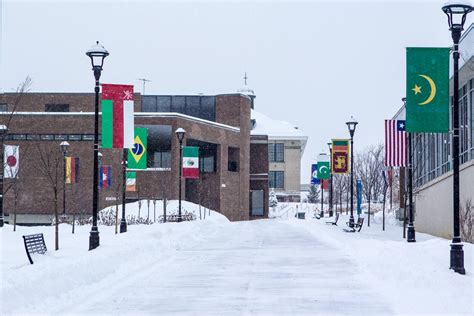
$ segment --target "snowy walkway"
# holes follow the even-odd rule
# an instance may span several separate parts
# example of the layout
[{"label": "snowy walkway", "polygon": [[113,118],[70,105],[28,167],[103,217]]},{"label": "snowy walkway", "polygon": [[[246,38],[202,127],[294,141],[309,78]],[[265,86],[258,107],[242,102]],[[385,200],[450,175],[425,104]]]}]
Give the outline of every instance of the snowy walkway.
[{"label": "snowy walkway", "polygon": [[133,275],[123,275],[123,280],[117,280],[113,289],[109,288],[87,295],[87,301],[70,301],[71,304],[63,305],[59,313],[105,313],[110,314],[137,313],[213,315],[246,315],[259,314],[310,315],[332,313],[365,315],[370,314],[378,315],[390,313],[390,307],[356,273],[356,264],[346,255],[318,239],[314,234],[285,222],[264,220],[234,223],[219,229],[218,233],[203,240],[193,242],[181,247],[176,255],[166,262],[157,262],[150,270],[148,262],[146,268]]}]

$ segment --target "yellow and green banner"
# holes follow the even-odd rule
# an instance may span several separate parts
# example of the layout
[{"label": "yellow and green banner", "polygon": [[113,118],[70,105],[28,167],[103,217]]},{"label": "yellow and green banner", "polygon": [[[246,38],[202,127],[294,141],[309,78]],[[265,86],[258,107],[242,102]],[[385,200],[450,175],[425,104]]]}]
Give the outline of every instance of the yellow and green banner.
[{"label": "yellow and green banner", "polygon": [[332,174],[346,174],[350,172],[349,163],[349,150],[350,148],[348,139],[333,139],[332,142],[331,170]]},{"label": "yellow and green banner", "polygon": [[135,128],[134,133],[134,142],[133,147],[129,149],[128,154],[128,163],[127,167],[130,169],[147,169],[147,128]]},{"label": "yellow and green banner", "polygon": [[407,58],[406,99],[406,132],[419,132],[424,133],[428,132],[443,133],[448,132],[449,128],[449,48],[407,48],[406,53]]}]

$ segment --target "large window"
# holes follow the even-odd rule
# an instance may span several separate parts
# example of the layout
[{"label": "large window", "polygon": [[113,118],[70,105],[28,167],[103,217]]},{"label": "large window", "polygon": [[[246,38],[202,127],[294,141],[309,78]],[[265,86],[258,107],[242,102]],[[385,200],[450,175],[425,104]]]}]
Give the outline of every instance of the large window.
[{"label": "large window", "polygon": [[282,171],[270,171],[269,174],[269,186],[270,188],[283,189],[284,187],[284,172]]},{"label": "large window", "polygon": [[251,190],[251,211],[250,215],[255,216],[263,216],[264,214],[264,191],[262,190]]},{"label": "large window", "polygon": [[7,112],[8,110],[8,104],[6,103],[0,103],[0,112]]},{"label": "large window", "polygon": [[142,112],[174,112],[183,114],[212,121],[215,121],[215,106],[216,100],[215,96],[158,96],[149,95],[145,96],[142,96]]},{"label": "large window", "polygon": [[143,127],[147,129],[147,168],[171,168],[171,147],[172,125],[137,125],[137,127]]},{"label": "large window", "polygon": [[45,112],[69,112],[69,104],[46,104],[45,107]]},{"label": "large window", "polygon": [[271,143],[267,146],[269,146],[268,151],[269,161],[272,162],[284,162],[284,144],[282,143]]},{"label": "large window", "polygon": [[192,146],[199,147],[199,168],[201,173],[212,173],[216,172],[217,168],[217,144],[210,143],[192,139],[187,139],[187,146]]}]

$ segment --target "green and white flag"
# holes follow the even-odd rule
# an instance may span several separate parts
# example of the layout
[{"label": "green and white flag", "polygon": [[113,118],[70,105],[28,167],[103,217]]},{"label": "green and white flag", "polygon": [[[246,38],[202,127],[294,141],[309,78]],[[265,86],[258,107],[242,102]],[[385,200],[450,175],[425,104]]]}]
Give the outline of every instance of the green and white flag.
[{"label": "green and white flag", "polygon": [[199,177],[199,147],[194,147],[188,146],[183,148],[183,176],[184,178],[193,179],[198,179]]},{"label": "green and white flag", "polygon": [[136,191],[136,172],[126,172],[126,191]]},{"label": "green and white flag", "polygon": [[406,131],[411,133],[415,132],[428,133],[426,132],[443,133],[448,132],[449,126],[449,48],[407,48],[406,109]]},{"label": "green and white flag", "polygon": [[318,179],[326,179],[330,178],[330,159],[329,155],[325,154],[319,154],[318,157],[318,164],[317,162],[318,170],[317,175]]}]

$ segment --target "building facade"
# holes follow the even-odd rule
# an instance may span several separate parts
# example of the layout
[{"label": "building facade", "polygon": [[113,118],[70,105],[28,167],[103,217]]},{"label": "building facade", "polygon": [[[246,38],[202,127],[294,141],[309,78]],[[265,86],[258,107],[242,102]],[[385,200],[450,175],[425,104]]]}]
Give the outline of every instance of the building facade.
[{"label": "building facade", "polygon": [[[244,94],[198,95],[145,95],[135,94],[135,126],[148,128],[147,169],[137,170],[137,192],[127,192],[127,199],[178,199],[179,143],[174,132],[179,127],[186,129],[185,145],[199,147],[200,179],[183,181],[182,192],[183,199],[214,209],[233,221],[268,217],[268,167],[260,162],[268,159],[266,149],[259,143],[251,146],[251,113],[252,99]],[[79,177],[78,184],[66,184],[66,213],[90,217],[92,206],[92,198],[94,103],[94,94],[82,93],[27,93],[20,95],[8,93],[0,96],[0,123],[8,126],[4,144],[20,145],[20,171],[17,179],[4,179],[4,211],[7,222],[15,209],[18,223],[50,223],[55,205],[59,205],[62,213],[63,179],[63,158],[59,148],[60,141],[70,142],[69,155],[80,159]],[[123,149],[100,149],[102,156],[101,166],[111,166],[111,186],[99,189],[100,209],[115,204],[121,197],[122,172],[121,165]]]}]

